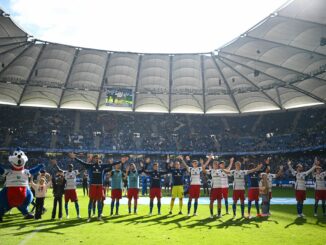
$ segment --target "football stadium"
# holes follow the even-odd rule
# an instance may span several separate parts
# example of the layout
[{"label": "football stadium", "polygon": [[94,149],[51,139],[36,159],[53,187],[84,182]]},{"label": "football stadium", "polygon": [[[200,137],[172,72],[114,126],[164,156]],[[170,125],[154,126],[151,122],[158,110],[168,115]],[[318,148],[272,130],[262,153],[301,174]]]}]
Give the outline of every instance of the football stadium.
[{"label": "football stadium", "polygon": [[[38,34],[27,31],[31,25],[17,16],[17,20],[5,7],[9,1],[0,1],[0,244],[137,244],[288,244],[326,244],[326,0],[291,0],[276,9],[271,9],[267,16],[223,44],[207,52],[155,52],[117,51],[68,44],[41,39]],[[88,18],[97,13],[90,11]],[[242,21],[233,16],[237,23]]]}]

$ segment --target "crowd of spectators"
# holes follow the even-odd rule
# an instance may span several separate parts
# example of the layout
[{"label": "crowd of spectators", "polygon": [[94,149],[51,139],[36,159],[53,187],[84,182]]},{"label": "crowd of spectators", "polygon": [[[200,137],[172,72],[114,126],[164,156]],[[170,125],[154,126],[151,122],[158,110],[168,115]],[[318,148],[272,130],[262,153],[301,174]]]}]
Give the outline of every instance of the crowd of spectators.
[{"label": "crowd of spectators", "polygon": [[233,116],[219,115],[160,114],[85,111],[1,106],[0,111],[0,147],[49,148],[58,149],[97,150],[161,151],[217,152],[243,152],[266,151],[281,151],[307,147],[322,146],[326,144],[326,108],[324,107],[250,115],[237,115]]}]

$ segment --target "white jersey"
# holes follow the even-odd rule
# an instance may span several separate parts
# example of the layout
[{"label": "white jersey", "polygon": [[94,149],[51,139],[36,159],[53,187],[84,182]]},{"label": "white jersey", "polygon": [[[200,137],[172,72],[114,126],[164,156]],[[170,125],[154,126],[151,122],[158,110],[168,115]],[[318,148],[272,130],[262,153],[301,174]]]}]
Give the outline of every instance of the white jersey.
[{"label": "white jersey", "polygon": [[200,167],[195,168],[191,167],[189,167],[190,175],[191,179],[190,181],[190,185],[201,185],[200,174],[202,172],[202,168]]},{"label": "white jersey", "polygon": [[47,190],[50,186],[51,183],[50,182],[46,184],[40,185],[41,184],[36,184],[32,182],[31,185],[35,192],[35,197],[38,198],[44,198],[46,196]]},{"label": "white jersey", "polygon": [[269,192],[272,192],[272,182],[275,177],[276,179],[276,174],[269,174],[271,173],[267,174],[267,176],[269,187]]},{"label": "white jersey", "polygon": [[25,170],[17,170],[19,171],[13,170],[6,170],[5,175],[6,175],[6,179],[5,186],[8,187],[18,187],[22,186],[25,187],[29,186],[29,182],[28,179],[30,175],[30,174],[29,170],[23,169]]},{"label": "white jersey", "polygon": [[212,179],[211,186],[213,188],[228,188],[228,176],[223,170],[219,169],[212,169],[207,172],[211,175]]},{"label": "white jersey", "polygon": [[292,166],[289,166],[290,172],[291,170],[292,175],[296,177],[295,188],[295,190],[306,190],[306,186],[305,179],[315,168],[315,166],[314,166],[309,170],[305,172],[298,172],[293,169]]},{"label": "white jersey", "polygon": [[79,173],[78,170],[74,170],[70,172],[69,171],[65,171],[64,173],[64,177],[66,181],[65,190],[71,190],[76,189],[76,178]]},{"label": "white jersey", "polygon": [[234,176],[233,189],[236,190],[245,190],[245,175],[249,174],[248,173],[248,170],[232,170],[230,173],[231,176]]},{"label": "white jersey", "polygon": [[324,172],[323,172],[319,174],[313,174],[314,177],[316,181],[315,184],[315,189],[318,190],[326,190],[326,182],[325,178],[326,176],[326,171]]}]

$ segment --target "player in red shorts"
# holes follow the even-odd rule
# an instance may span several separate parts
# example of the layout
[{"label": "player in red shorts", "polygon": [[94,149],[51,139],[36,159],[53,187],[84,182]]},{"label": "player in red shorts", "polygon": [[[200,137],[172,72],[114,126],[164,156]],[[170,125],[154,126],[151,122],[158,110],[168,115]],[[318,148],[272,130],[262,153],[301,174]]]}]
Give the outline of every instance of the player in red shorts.
[{"label": "player in red shorts", "polygon": [[137,207],[139,188],[139,174],[140,174],[137,170],[136,165],[133,163],[131,163],[126,169],[126,173],[125,178],[127,178],[128,184],[127,199],[128,197],[128,210],[130,215],[131,213],[131,202],[133,198],[134,200],[134,214],[137,214]]},{"label": "player in red shorts", "polygon": [[110,215],[113,216],[114,205],[116,207],[115,216],[119,215],[119,201],[122,197],[122,181],[125,175],[124,174],[121,169],[121,164],[117,164],[113,170],[111,172],[110,170],[111,184],[111,211]]},{"label": "player in red shorts", "polygon": [[[203,167],[198,167],[198,161],[196,160],[192,160],[192,167],[187,168],[187,170],[190,174],[190,184],[189,191],[188,210],[187,215],[190,216],[190,208],[191,210],[192,199],[195,199],[194,204],[194,216],[197,216],[198,199],[200,196],[200,190],[201,184],[200,175],[202,171],[203,168],[206,168],[212,158],[212,156],[208,156],[208,158],[206,162],[201,166]],[[190,158],[186,156],[186,160],[190,160]]]},{"label": "player in red shorts", "polygon": [[65,187],[65,194],[64,192],[65,200],[65,204],[66,218],[69,219],[68,205],[69,201],[74,202],[77,215],[77,218],[80,218],[78,201],[76,189],[77,181],[77,175],[79,175],[79,171],[77,170],[73,170],[73,165],[71,164],[68,165],[68,171],[61,170],[57,164],[57,160],[52,160],[54,164],[58,171],[63,171],[64,175],[64,178],[66,182]]},{"label": "player in red shorts", "polygon": [[313,176],[315,180],[315,199],[314,212],[314,216],[317,217],[318,215],[318,204],[320,200],[322,202],[322,206],[323,216],[326,216],[326,210],[325,206],[326,196],[326,183],[325,179],[326,175],[326,171],[322,172],[322,168],[320,167],[318,163],[317,162],[318,166],[317,165],[316,170],[314,174],[313,172]]},{"label": "player in red shorts", "polygon": [[297,205],[297,209],[298,217],[302,217],[306,216],[303,213],[303,205],[304,201],[306,198],[306,188],[305,179],[316,167],[315,163],[314,166],[312,168],[305,172],[303,172],[303,167],[300,163],[296,166],[296,170],[293,169],[291,165],[291,161],[289,159],[288,163],[289,169],[291,172],[294,177],[295,175],[296,180],[295,185],[296,195]]},{"label": "player in red shorts", "polygon": [[[213,162],[213,169],[208,170],[204,169],[203,168],[203,173],[205,174],[207,173],[211,178],[211,182],[210,203],[210,212],[211,216],[209,217],[213,218],[213,209],[214,201],[217,200],[218,204],[218,212],[217,217],[219,218],[223,217],[221,215],[221,202],[223,198],[228,198],[226,193],[225,190],[225,177],[227,181],[227,175],[222,169],[218,169],[219,167],[219,163],[216,159]],[[229,172],[232,167],[233,162],[233,158],[231,158],[230,163],[227,169]],[[224,166],[224,161],[223,164]]]},{"label": "player in red shorts", "polygon": [[149,158],[147,158],[146,162],[145,160],[146,165],[145,170],[143,165],[143,172],[150,176],[150,210],[149,215],[151,216],[152,214],[154,198],[157,198],[157,202],[158,212],[159,216],[161,213],[161,179],[163,175],[167,174],[167,171],[160,171],[158,170],[159,166],[158,162],[154,162],[153,165],[153,169],[152,171],[148,171],[147,168],[150,162]]}]

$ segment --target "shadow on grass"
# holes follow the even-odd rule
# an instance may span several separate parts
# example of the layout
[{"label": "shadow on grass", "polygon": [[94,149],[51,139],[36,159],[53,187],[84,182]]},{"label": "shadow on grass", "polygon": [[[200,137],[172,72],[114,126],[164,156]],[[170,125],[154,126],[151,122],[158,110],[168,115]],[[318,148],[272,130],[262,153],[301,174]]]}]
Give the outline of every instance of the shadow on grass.
[{"label": "shadow on grass", "polygon": [[299,217],[297,218],[291,223],[285,226],[285,228],[288,228],[292,226],[302,226],[306,224],[315,225],[322,227],[326,227],[325,225],[326,223],[326,218],[324,217],[325,218],[318,217],[316,221],[316,223],[308,222],[307,223],[307,219],[303,217]]}]

